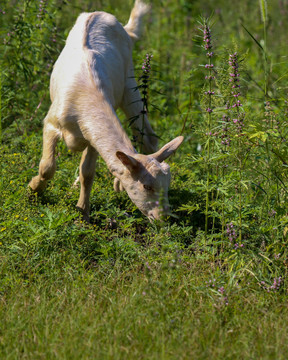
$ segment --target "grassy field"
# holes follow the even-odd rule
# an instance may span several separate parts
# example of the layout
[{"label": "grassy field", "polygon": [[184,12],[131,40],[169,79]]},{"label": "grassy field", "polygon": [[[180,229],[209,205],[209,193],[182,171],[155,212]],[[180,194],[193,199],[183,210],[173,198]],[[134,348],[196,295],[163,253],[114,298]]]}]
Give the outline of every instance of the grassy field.
[{"label": "grassy field", "polygon": [[[143,37],[136,45],[133,55],[137,78],[141,79],[141,67],[147,53],[152,54],[148,104],[150,122],[158,135],[160,146],[182,133],[185,138],[184,143],[169,161],[173,178],[169,195],[173,215],[163,222],[150,224],[131,202],[126,194],[113,192],[113,178],[102,159],[98,163],[91,198],[91,224],[83,223],[75,207],[80,189],[72,186],[78,175],[80,154],[72,153],[60,142],[57,148],[57,172],[43,195],[32,194],[27,187],[29,181],[37,172],[42,149],[42,122],[49,107],[49,79],[52,67],[78,14],[84,11],[102,10],[113,13],[125,25],[134,1],[106,0],[4,1],[0,4],[0,63],[1,67],[0,138],[1,145],[0,196],[0,359],[287,359],[288,341],[287,271],[288,267],[287,135],[287,27],[288,3],[284,1],[242,1],[231,4],[223,0],[193,1],[154,0],[151,12],[147,17]],[[119,111],[119,117],[129,133],[129,120]]]}]

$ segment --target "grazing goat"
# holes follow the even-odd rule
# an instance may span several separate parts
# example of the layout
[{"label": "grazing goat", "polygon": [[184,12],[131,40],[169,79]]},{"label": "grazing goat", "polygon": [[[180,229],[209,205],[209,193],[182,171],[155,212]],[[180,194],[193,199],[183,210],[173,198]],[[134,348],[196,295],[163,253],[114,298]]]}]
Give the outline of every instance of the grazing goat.
[{"label": "grazing goat", "polygon": [[[163,209],[159,209],[159,197],[161,193],[168,205],[168,188],[170,181],[170,168],[164,161],[176,150],[183,140],[182,135],[176,138],[157,151],[157,139],[146,117],[142,117],[143,104],[135,81],[132,57],[133,42],[139,39],[142,19],[149,7],[140,0],[136,0],[128,24],[124,28],[113,15],[103,12],[84,13],[79,16],[67,39],[66,44],[54,66],[50,83],[51,106],[44,121],[43,138],[43,152],[39,167],[39,174],[30,181],[29,185],[34,192],[42,192],[48,180],[52,178],[56,170],[55,153],[56,142],[62,137],[71,151],[83,151],[80,166],[80,195],[77,205],[85,220],[89,221],[89,199],[94,177],[96,159],[99,153],[106,163],[111,173],[115,176],[114,187],[116,191],[125,189],[129,197],[150,220],[159,219]],[[119,107],[124,111],[128,119],[137,118],[132,125],[134,134],[141,128],[144,151],[153,155],[138,154],[121,125],[115,111]]]}]

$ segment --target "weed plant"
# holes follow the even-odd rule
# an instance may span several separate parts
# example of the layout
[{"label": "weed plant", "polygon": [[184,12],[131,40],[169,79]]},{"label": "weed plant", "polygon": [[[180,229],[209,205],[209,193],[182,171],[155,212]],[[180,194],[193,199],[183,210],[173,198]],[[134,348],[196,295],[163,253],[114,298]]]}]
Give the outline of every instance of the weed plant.
[{"label": "weed plant", "polygon": [[[0,210],[0,359],[173,359],[242,358],[287,359],[287,270],[288,266],[287,149],[287,59],[286,42],[288,6],[284,1],[237,2],[230,5],[223,1],[154,0],[151,14],[147,17],[143,40],[137,43],[133,54],[136,74],[143,99],[143,114],[149,110],[148,116],[159,138],[160,146],[182,133],[186,141],[170,161],[173,180],[169,194],[173,215],[164,222],[150,224],[139,212],[124,193],[113,193],[113,180],[103,160],[99,159],[91,197],[91,224],[82,223],[75,208],[80,190],[72,186],[78,174],[79,154],[72,154],[61,142],[57,148],[57,173],[42,196],[28,192],[27,184],[36,171],[41,154],[42,122],[49,106],[49,78],[52,67],[77,16],[82,11],[102,10],[114,13],[123,24],[127,20],[133,1],[99,0],[92,3],[87,1],[36,0],[3,1],[0,7],[0,63],[1,67],[0,98],[0,139],[1,143]],[[134,121],[117,112],[130,135],[129,122]]]}]

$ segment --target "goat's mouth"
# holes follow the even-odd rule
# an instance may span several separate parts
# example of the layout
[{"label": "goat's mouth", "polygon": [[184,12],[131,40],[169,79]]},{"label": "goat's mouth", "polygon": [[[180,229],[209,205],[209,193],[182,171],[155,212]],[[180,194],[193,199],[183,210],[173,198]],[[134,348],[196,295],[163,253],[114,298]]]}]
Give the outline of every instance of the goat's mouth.
[{"label": "goat's mouth", "polygon": [[156,220],[159,220],[160,218],[157,213],[158,212],[156,212],[152,210],[148,211],[142,211],[143,214],[147,217],[150,222],[151,223],[152,223]]},{"label": "goat's mouth", "polygon": [[150,222],[153,223],[155,221],[163,221],[164,217],[165,219],[165,214],[160,211],[155,212],[157,213],[153,212],[149,212],[147,216]]},{"label": "goat's mouth", "polygon": [[153,216],[155,215],[148,215],[148,218],[151,224],[152,223],[157,219]]}]

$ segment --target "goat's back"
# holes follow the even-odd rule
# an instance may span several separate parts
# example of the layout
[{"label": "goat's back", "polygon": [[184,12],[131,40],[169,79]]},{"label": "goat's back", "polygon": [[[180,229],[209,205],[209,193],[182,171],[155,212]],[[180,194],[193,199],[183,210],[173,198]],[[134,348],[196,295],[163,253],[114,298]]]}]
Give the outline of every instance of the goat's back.
[{"label": "goat's back", "polygon": [[[79,16],[67,39],[66,44],[55,64],[51,78],[50,90],[52,103],[56,97],[60,97],[64,103],[69,95],[70,97],[74,90],[79,92],[79,89],[83,91],[92,91],[96,88],[101,91],[110,102],[113,107],[117,107],[121,101],[129,69],[133,69],[132,60],[132,42],[130,37],[122,26],[113,15],[103,12],[95,12],[91,13],[84,13]],[[61,99],[56,99],[58,103]]]}]

